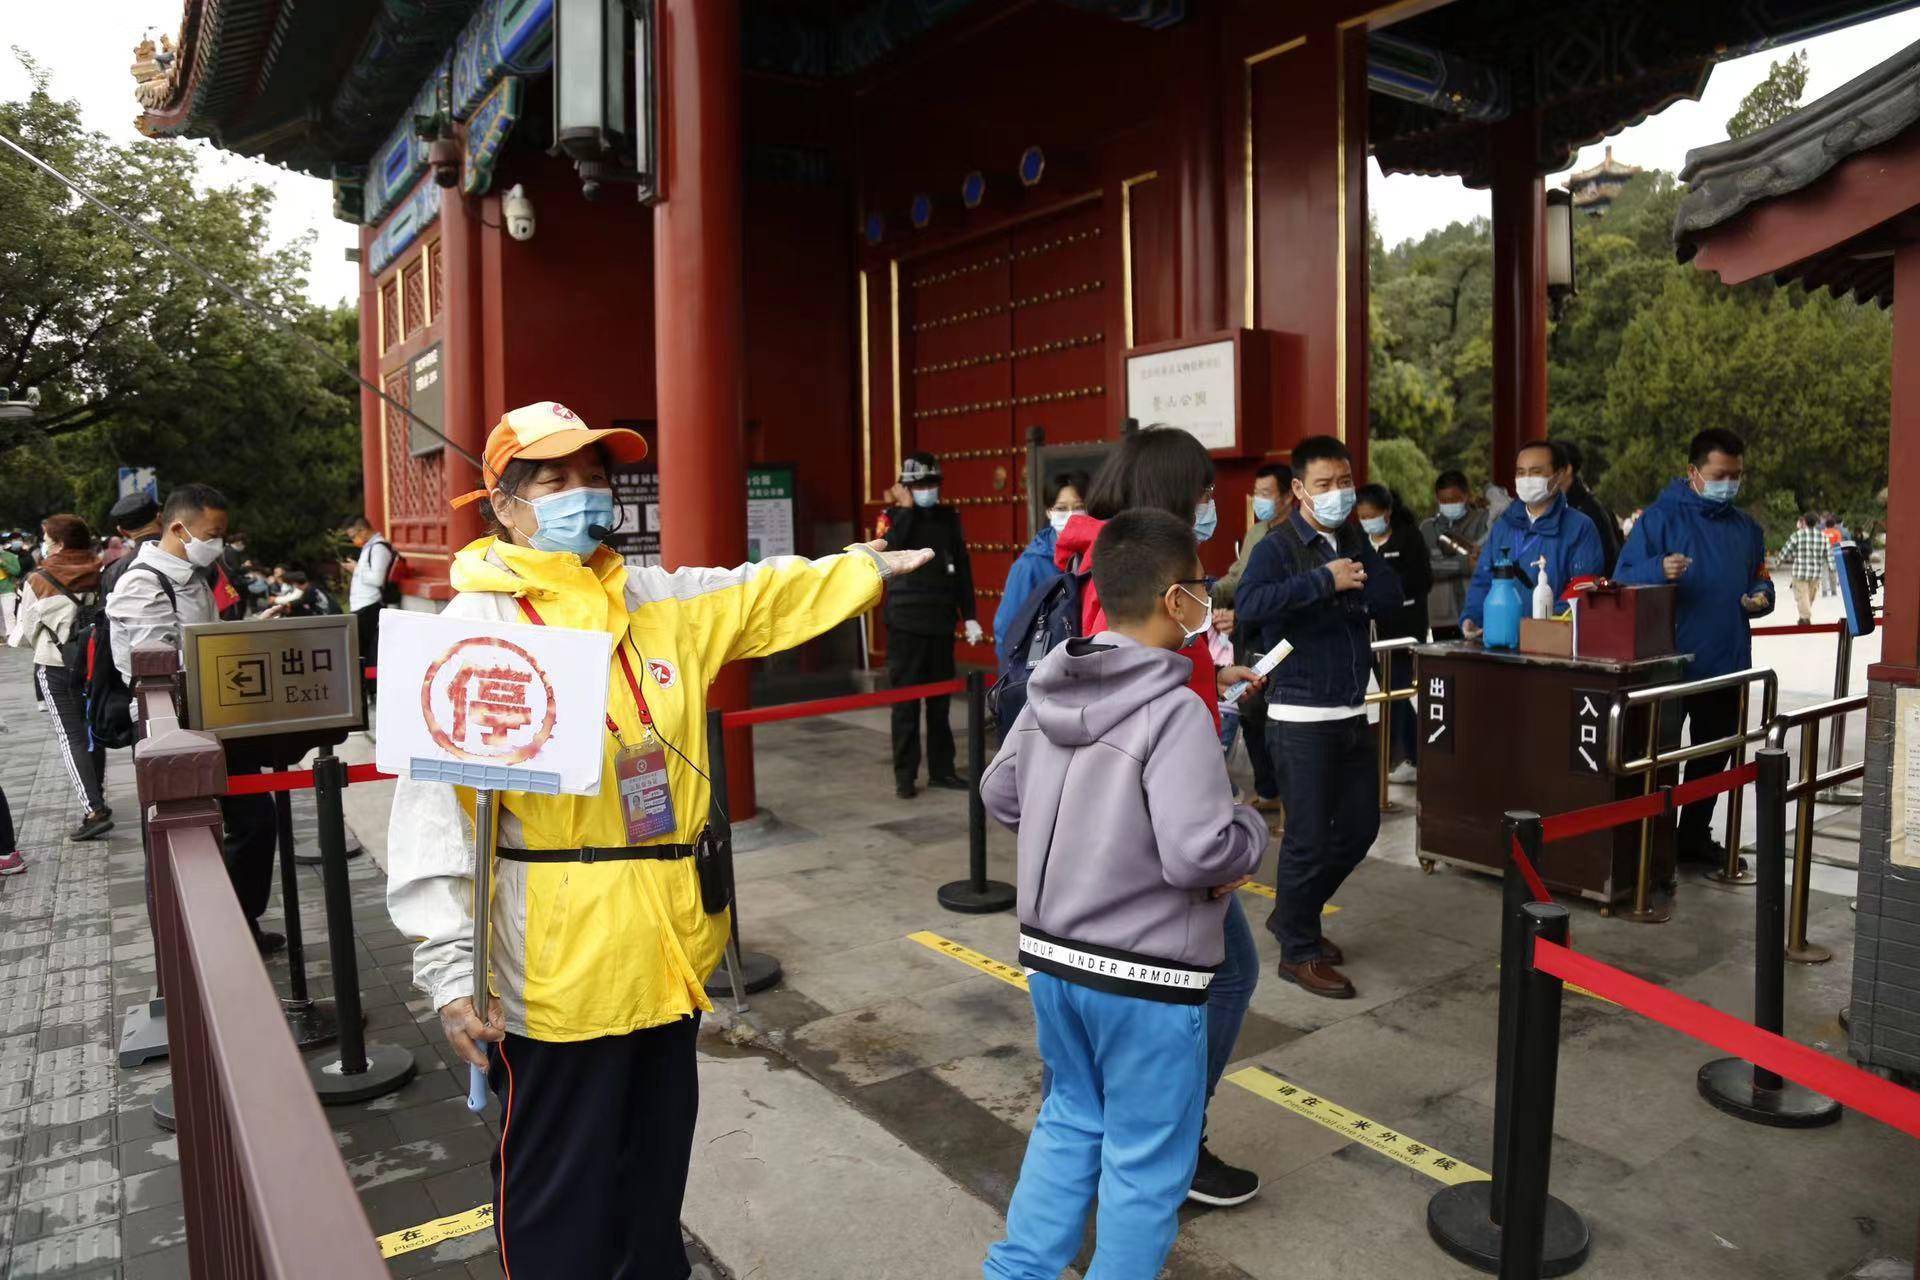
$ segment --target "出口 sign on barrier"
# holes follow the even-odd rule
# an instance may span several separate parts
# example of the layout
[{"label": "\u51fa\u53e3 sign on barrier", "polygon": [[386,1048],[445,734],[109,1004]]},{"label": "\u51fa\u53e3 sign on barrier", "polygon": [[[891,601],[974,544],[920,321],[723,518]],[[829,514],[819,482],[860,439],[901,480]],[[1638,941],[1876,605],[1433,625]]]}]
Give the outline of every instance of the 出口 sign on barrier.
[{"label": "\u51fa\u53e3 sign on barrier", "polygon": [[599,791],[612,636],[606,633],[486,621],[389,609],[381,614],[380,649],[381,696],[377,705],[378,765],[385,772],[491,790],[594,795]]},{"label": "\u51fa\u53e3 sign on barrier", "polygon": [[182,652],[189,722],[196,729],[226,739],[357,728],[362,720],[356,631],[351,616],[333,615],[304,618],[187,624],[182,629]]}]

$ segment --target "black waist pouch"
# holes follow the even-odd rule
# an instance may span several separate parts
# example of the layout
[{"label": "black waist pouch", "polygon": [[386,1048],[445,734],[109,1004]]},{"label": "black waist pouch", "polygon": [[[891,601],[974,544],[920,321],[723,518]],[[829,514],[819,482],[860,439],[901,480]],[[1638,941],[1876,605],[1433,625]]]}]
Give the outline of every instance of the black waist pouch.
[{"label": "black waist pouch", "polygon": [[694,852],[703,908],[710,915],[722,913],[731,906],[733,898],[732,850],[730,834],[720,835],[710,823],[694,842]]}]

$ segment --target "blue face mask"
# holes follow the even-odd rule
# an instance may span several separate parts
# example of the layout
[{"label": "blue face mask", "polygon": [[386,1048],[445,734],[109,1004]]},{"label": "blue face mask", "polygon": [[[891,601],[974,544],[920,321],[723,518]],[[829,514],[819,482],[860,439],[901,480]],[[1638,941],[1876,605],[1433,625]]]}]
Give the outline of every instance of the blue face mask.
[{"label": "blue face mask", "polygon": [[1204,542],[1210,539],[1216,531],[1218,521],[1216,504],[1211,499],[1196,507],[1194,526],[1195,537],[1198,542]]},{"label": "blue face mask", "polygon": [[[532,500],[516,499],[533,509],[539,524],[539,529],[528,537],[532,546],[542,551],[571,553],[585,559],[600,545],[600,538],[615,525],[613,494],[609,488],[574,488]],[[595,528],[602,530],[601,536],[591,531]]]},{"label": "blue face mask", "polygon": [[1260,497],[1256,496],[1253,500],[1252,507],[1255,519],[1263,523],[1271,521],[1277,513],[1278,505],[1275,499]]},{"label": "blue face mask", "polygon": [[1440,503],[1439,508],[1440,514],[1448,520],[1457,522],[1465,517],[1468,509],[1466,503]]},{"label": "blue face mask", "polygon": [[1351,513],[1357,500],[1356,490],[1350,488],[1338,488],[1311,496],[1315,518],[1322,527],[1329,529],[1335,528],[1343,524]]},{"label": "blue face mask", "polygon": [[929,508],[934,506],[938,503],[940,490],[937,486],[929,488],[920,488],[911,490],[912,498],[917,508]]},{"label": "blue face mask", "polygon": [[1387,533],[1389,526],[1389,521],[1387,517],[1376,517],[1372,518],[1363,518],[1361,522],[1363,530],[1370,535],[1377,536]]},{"label": "blue face mask", "polygon": [[1720,503],[1730,503],[1738,494],[1741,483],[1740,479],[1702,480],[1702,496],[1709,501]]}]

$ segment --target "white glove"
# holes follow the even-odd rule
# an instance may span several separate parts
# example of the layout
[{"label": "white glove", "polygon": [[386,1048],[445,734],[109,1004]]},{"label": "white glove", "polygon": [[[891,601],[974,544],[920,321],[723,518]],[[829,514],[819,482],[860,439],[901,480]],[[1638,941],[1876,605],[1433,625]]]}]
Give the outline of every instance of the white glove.
[{"label": "white glove", "polygon": [[969,619],[964,623],[963,628],[967,643],[975,645],[982,643],[984,636],[983,628],[976,620]]}]

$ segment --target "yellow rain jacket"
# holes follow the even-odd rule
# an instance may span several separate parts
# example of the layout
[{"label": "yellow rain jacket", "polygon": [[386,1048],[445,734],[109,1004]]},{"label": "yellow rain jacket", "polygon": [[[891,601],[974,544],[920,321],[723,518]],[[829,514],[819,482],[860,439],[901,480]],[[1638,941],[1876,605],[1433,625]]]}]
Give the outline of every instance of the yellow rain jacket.
[{"label": "yellow rain jacket", "polygon": [[[724,664],[790,648],[872,608],[882,592],[878,559],[861,550],[814,560],[788,556],[734,569],[631,569],[604,547],[587,560],[484,538],[459,551],[453,563],[451,615],[516,623],[528,621],[513,597],[525,595],[548,626],[607,631],[631,664],[666,752],[677,830],[660,843],[692,843],[709,819],[709,784],[687,761],[706,767],[707,689]],[[702,906],[695,861],[688,859],[540,864],[495,860],[490,981],[503,1006],[509,1031],[543,1041],[573,1041],[628,1033],[711,1009],[702,985],[719,963],[729,925],[727,913],[708,915]],[[396,790],[389,837],[389,909],[398,929],[416,939],[415,979],[437,1008],[472,991],[472,790],[406,780]],[[610,667],[608,706],[621,740],[605,730],[602,782],[596,797],[501,792],[500,845],[535,850],[628,844],[612,763],[622,742],[637,747],[645,736],[640,714],[617,656]]]}]

